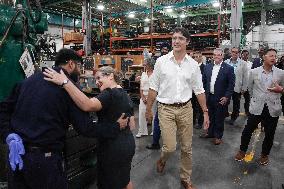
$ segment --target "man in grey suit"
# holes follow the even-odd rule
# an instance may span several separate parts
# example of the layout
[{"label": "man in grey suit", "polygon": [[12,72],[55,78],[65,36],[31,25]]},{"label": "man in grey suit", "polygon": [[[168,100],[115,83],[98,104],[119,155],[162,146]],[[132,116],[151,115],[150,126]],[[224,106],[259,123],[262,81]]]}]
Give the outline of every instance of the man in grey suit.
[{"label": "man in grey suit", "polygon": [[241,95],[247,90],[248,74],[248,69],[246,64],[243,60],[239,58],[239,49],[235,47],[234,46],[231,50],[231,58],[226,60],[225,63],[229,64],[230,65],[234,68],[235,78],[235,84],[234,91],[232,96],[233,106],[233,110],[231,116],[230,124],[233,125],[236,119],[238,118],[240,110],[240,105]]},{"label": "man in grey suit", "polygon": [[[265,134],[265,137],[262,146],[262,150],[259,162],[262,165],[267,165],[269,161],[268,156],[273,144],[274,136],[278,121],[279,117],[282,113],[281,100],[280,101],[281,94],[276,92],[275,87],[280,88],[279,84],[284,87],[284,71],[275,67],[276,60],[277,56],[277,51],[274,49],[268,49],[264,55],[264,61],[263,66],[261,66],[252,70],[249,77],[248,89],[251,96],[251,100],[249,110],[250,114],[248,118],[247,123],[242,133],[241,141],[240,150],[235,156],[235,160],[240,161],[244,158],[253,132],[257,127],[260,122],[263,122]],[[283,93],[283,87],[281,92]]]}]

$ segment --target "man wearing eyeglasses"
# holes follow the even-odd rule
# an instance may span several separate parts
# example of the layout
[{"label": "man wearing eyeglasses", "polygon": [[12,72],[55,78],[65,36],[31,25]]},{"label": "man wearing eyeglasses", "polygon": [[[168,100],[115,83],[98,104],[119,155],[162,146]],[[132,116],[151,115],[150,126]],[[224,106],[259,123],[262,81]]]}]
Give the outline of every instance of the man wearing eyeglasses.
[{"label": "man wearing eyeglasses", "polygon": [[204,87],[206,92],[206,99],[208,107],[210,120],[210,125],[207,133],[200,136],[202,138],[214,138],[213,143],[216,145],[220,145],[222,142],[224,127],[225,113],[227,109],[231,96],[234,90],[235,77],[233,67],[223,62],[223,50],[218,48],[213,51],[213,64],[207,64],[204,69],[203,80]]},{"label": "man wearing eyeglasses", "polygon": [[247,90],[248,80],[248,68],[245,62],[240,59],[239,56],[239,49],[235,47],[234,46],[231,50],[231,58],[226,60],[225,63],[229,64],[230,65],[234,68],[235,80],[234,92],[232,96],[233,106],[233,110],[231,116],[230,124],[233,125],[236,119],[238,118],[240,110],[240,105],[241,95]]},{"label": "man wearing eyeglasses", "polygon": [[157,163],[157,172],[162,173],[164,170],[166,163],[170,156],[176,149],[176,136],[178,136],[181,142],[181,160],[180,175],[181,183],[185,189],[192,189],[194,188],[191,182],[192,164],[192,147],[193,115],[190,101],[192,97],[192,92],[193,90],[203,111],[204,115],[204,128],[207,129],[209,124],[208,111],[202,81],[202,77],[198,63],[189,56],[186,51],[186,47],[189,43],[190,33],[184,28],[175,28],[173,32],[172,43],[173,51],[157,59],[150,83],[150,89],[148,95],[148,99],[146,111],[146,117],[148,121],[151,121],[153,117],[151,110],[154,101],[157,96],[158,106],[158,114],[163,143],[161,156]]}]

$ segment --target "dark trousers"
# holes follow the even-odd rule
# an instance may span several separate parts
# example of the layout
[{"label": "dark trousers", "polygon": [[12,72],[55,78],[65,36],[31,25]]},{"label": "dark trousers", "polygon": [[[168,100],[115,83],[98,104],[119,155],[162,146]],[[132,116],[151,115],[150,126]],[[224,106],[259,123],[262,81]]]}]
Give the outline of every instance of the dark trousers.
[{"label": "dark trousers", "polygon": [[269,155],[271,149],[273,144],[274,136],[278,121],[279,117],[271,117],[269,113],[268,107],[265,105],[264,107],[261,115],[256,115],[250,114],[247,121],[247,124],[244,129],[242,133],[241,140],[240,150],[246,152],[248,148],[248,147],[252,134],[257,127],[260,122],[262,122],[264,127],[265,135],[265,137],[262,146],[262,154],[265,155]]},{"label": "dark trousers", "polygon": [[227,105],[224,106],[219,103],[219,99],[216,98],[215,95],[210,94],[208,98],[208,103],[207,101],[208,106],[208,110],[210,121],[210,125],[208,131],[208,135],[216,138],[221,139],[223,135],[224,129],[225,112],[227,111]]},{"label": "dark trousers", "polygon": [[241,93],[234,92],[232,96],[233,106],[233,111],[231,115],[231,119],[233,120],[236,120],[239,115],[240,109],[240,103],[241,97]]},{"label": "dark trousers", "polygon": [[159,123],[158,115],[158,111],[157,110],[155,116],[154,120],[154,124],[153,135],[153,143],[154,145],[158,145],[159,143],[160,138],[161,134]]},{"label": "dark trousers", "polygon": [[192,98],[191,103],[192,101],[193,117],[193,125],[197,124],[196,123],[196,119],[198,122],[197,121],[198,125],[202,126],[204,121],[203,112],[201,107],[198,101],[196,96],[194,95],[196,94],[192,94]]},{"label": "dark trousers", "polygon": [[45,157],[46,155],[40,152],[36,153],[32,153],[26,152],[25,156],[22,156],[24,164],[23,168],[20,172],[18,170],[14,172],[10,169],[8,172],[8,185],[9,189],[67,189],[67,178],[63,170],[62,161],[62,157],[59,153],[57,154],[53,154],[49,157]]},{"label": "dark trousers", "polygon": [[245,100],[244,106],[245,112],[248,116],[249,114],[249,109],[250,99],[250,95],[248,91],[245,91],[243,95]]}]

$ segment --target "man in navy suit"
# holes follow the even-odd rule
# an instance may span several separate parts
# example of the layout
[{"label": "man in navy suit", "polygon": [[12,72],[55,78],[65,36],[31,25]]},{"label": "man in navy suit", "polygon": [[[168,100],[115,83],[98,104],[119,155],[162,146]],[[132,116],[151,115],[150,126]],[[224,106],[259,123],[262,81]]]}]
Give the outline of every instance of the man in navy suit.
[{"label": "man in navy suit", "polygon": [[259,55],[259,57],[254,59],[253,62],[251,69],[253,69],[259,67],[263,65],[263,61],[264,49],[265,51],[264,47],[261,46],[259,49],[258,53]]},{"label": "man in navy suit", "polygon": [[213,142],[216,146],[222,143],[222,138],[224,129],[224,125],[225,113],[227,109],[230,99],[234,91],[235,80],[234,69],[233,67],[223,62],[223,53],[222,49],[216,48],[213,53],[213,57],[214,63],[206,65],[204,71],[203,78],[203,82],[206,96],[207,100],[208,111],[210,120],[209,128],[207,133],[200,136],[202,138],[214,138]]}]

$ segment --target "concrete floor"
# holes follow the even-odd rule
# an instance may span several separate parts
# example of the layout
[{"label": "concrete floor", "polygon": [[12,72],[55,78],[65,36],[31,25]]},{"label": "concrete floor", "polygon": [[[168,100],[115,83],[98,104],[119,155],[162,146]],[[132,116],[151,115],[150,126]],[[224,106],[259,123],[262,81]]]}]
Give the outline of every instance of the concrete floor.
[{"label": "concrete floor", "polygon": [[[270,162],[268,166],[260,166],[256,161],[260,154],[261,150],[261,144],[265,133],[261,133],[260,140],[256,146],[256,155],[251,163],[237,162],[233,158],[239,148],[241,137],[241,133],[246,121],[246,116],[240,116],[236,121],[234,126],[230,125],[226,122],[223,140],[222,144],[218,146],[213,145],[210,139],[201,139],[198,137],[202,130],[194,129],[193,144],[193,166],[192,181],[197,189],[284,189],[284,155],[283,144],[284,128],[283,129],[284,120],[281,116],[276,132],[274,143],[270,156]],[[180,183],[179,176],[179,164],[180,152],[179,147],[167,163],[165,168],[165,172],[162,176],[156,172],[156,162],[160,155],[160,150],[149,150],[144,147],[152,142],[152,136],[146,136],[136,140],[136,152],[132,164],[131,177],[135,189],[183,189]],[[95,183],[87,189],[96,189]],[[136,111],[136,119],[138,116],[138,111]],[[135,130],[134,134],[138,133]]]}]

